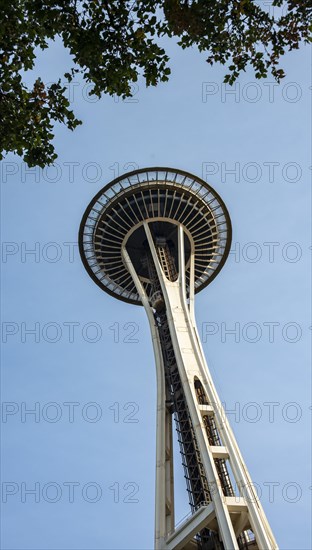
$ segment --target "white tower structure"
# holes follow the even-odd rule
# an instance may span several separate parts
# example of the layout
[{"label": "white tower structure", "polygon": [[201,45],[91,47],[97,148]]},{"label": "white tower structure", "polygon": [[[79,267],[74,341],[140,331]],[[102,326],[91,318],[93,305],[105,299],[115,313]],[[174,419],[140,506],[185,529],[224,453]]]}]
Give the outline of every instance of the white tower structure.
[{"label": "white tower structure", "polygon": [[[194,295],[211,282],[221,269],[227,257],[231,242],[231,223],[226,207],[216,192],[201,179],[183,171],[165,168],[151,168],[134,171],[116,179],[100,191],[89,204],[80,226],[79,243],[82,260],[92,279],[106,292],[126,302],[144,306],[150,326],[156,363],[157,393],[155,550],[188,550],[199,548],[205,550],[263,549],[274,550],[278,547],[252,482],[211,377],[204,355],[194,317]],[[172,441],[173,417],[176,427],[191,510],[190,516],[175,528],[174,507],[173,446]]]}]

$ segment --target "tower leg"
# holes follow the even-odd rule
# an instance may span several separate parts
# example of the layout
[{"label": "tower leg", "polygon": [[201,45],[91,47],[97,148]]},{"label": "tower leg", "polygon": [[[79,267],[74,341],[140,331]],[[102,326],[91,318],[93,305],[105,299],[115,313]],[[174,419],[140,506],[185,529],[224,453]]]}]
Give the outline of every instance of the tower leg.
[{"label": "tower leg", "polygon": [[173,446],[172,423],[172,415],[168,410],[166,403],[166,390],[164,368],[160,341],[153,314],[146,293],[134,268],[128,253],[125,247],[122,248],[123,260],[132,276],[140,295],[148,317],[152,339],[156,368],[157,394],[156,433],[156,468],[155,491],[155,549],[158,550],[164,547],[166,537],[174,528],[174,486],[173,463]]},{"label": "tower leg", "polygon": [[[156,443],[156,464],[155,509],[155,549],[163,548],[164,542],[166,537],[174,528],[174,489],[173,466],[173,448],[172,425],[172,416],[166,405],[166,393],[163,364],[162,359],[159,353],[159,340],[154,339],[157,349],[156,358],[157,388]],[[153,326],[151,329],[155,330]]]}]

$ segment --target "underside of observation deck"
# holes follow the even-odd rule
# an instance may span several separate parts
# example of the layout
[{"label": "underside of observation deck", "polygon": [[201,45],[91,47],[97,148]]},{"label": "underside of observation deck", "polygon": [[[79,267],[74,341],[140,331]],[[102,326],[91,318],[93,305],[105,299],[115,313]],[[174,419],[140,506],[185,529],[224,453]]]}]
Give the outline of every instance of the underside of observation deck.
[{"label": "underside of observation deck", "polygon": [[[196,293],[211,282],[223,266],[229,251],[231,239],[231,223],[226,207],[219,196],[206,182],[182,171],[158,168],[134,172],[117,179],[100,191],[87,208],[80,227],[79,240],[80,253],[85,266],[93,280],[105,291],[120,299],[133,304],[141,305],[141,301],[132,278],[125,265],[122,255],[122,246],[126,241],[136,249],[138,255],[144,250],[144,242],[142,224],[146,221],[155,224],[159,223],[167,238],[175,225],[181,224],[194,248],[195,260],[195,275],[194,284]],[[188,285],[190,272],[187,265],[186,274]],[[164,226],[165,221],[172,227]]]}]

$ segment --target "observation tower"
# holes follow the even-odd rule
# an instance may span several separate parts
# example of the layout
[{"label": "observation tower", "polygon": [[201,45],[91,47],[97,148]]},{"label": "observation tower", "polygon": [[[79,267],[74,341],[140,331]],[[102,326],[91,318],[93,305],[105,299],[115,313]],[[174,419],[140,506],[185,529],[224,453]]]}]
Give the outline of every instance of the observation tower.
[{"label": "observation tower", "polygon": [[[206,182],[184,171],[166,168],[147,168],[128,173],[116,179],[100,190],[88,206],[81,223],[79,235],[80,254],[85,267],[91,277],[100,288],[116,298],[145,308],[150,326],[156,365],[157,393],[155,543],[156,550],[190,550],[198,548],[205,550],[260,549],[274,550],[278,548],[210,375],[197,330],[194,313],[194,296],[214,279],[225,263],[231,245],[231,224],[228,212],[221,198]],[[173,419],[176,427],[191,511],[189,516],[182,524],[175,526],[174,507],[173,445],[172,441]]]}]

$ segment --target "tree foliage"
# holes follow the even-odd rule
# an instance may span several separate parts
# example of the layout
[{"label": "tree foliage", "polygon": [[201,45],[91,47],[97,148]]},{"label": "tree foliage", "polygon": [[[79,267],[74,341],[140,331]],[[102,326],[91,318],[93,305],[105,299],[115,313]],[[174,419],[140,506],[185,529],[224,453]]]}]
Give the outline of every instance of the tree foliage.
[{"label": "tree foliage", "polygon": [[[207,62],[211,65],[218,62],[228,67],[223,81],[232,84],[249,64],[253,67],[256,78],[266,77],[269,71],[278,82],[285,75],[279,64],[280,57],[287,51],[297,49],[301,42],[311,42],[312,0],[273,0],[271,6],[277,13],[270,13],[265,5],[251,0],[140,0],[136,1],[108,0],[0,0],[0,117],[2,125],[0,151],[4,154],[10,151],[22,156],[29,166],[51,164],[57,156],[53,144],[53,129],[55,122],[62,122],[71,130],[81,123],[75,116],[66,97],[64,77],[68,83],[78,74],[91,86],[91,93],[99,97],[103,94],[116,94],[124,98],[131,95],[131,86],[141,75],[148,86],[167,81],[170,74],[169,59],[164,48],[156,41],[162,37],[175,37],[182,48],[195,47],[207,54]],[[37,49],[46,49],[55,37],[60,37],[72,60],[72,66],[53,85],[47,85],[38,77],[31,88],[22,79],[25,72],[34,69]]]}]

